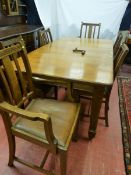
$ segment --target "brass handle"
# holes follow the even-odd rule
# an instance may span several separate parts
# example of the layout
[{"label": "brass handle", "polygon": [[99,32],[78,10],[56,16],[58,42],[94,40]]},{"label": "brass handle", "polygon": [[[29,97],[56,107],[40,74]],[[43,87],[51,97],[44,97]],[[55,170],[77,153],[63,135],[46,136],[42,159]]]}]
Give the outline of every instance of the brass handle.
[{"label": "brass handle", "polygon": [[74,50],[73,48],[73,52],[78,53],[82,53],[80,54],[85,55],[85,52],[87,51],[75,48]]}]

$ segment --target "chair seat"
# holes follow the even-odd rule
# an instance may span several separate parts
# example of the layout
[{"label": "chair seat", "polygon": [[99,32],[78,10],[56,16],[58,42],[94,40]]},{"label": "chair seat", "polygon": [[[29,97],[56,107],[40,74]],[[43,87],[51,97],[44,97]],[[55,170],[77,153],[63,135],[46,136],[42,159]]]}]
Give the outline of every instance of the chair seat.
[{"label": "chair seat", "polygon": [[[54,135],[58,141],[58,145],[64,147],[66,144],[68,140],[69,135],[72,130],[73,123],[77,121],[76,118],[77,120],[78,115],[76,115],[78,108],[78,104],[66,102],[52,100],[50,99],[35,99],[28,105],[27,110],[42,113],[46,113],[50,115],[52,122],[52,124]],[[16,121],[12,128],[12,130],[20,130],[27,133],[32,137],[33,136],[43,139],[43,142],[47,141],[44,130],[44,127],[43,122],[37,121],[32,121],[19,117]]]}]

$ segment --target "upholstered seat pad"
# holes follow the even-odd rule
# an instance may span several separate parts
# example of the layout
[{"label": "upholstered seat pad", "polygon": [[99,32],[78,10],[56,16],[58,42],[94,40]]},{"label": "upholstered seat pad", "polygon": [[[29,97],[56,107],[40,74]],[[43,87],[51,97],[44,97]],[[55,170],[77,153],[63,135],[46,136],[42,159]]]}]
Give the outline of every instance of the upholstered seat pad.
[{"label": "upholstered seat pad", "polygon": [[[48,99],[35,99],[28,105],[27,110],[37,112],[46,113],[50,115],[52,123],[53,132],[55,136],[58,141],[58,144],[61,146],[65,146],[66,143],[71,131],[73,124],[74,123],[77,116],[76,113],[78,114],[77,109],[78,111],[78,104],[66,102],[59,101]],[[40,138],[46,140],[46,138],[44,130],[44,126],[43,122],[39,121],[32,121],[19,117],[16,121],[12,128],[13,130],[18,129]]]}]

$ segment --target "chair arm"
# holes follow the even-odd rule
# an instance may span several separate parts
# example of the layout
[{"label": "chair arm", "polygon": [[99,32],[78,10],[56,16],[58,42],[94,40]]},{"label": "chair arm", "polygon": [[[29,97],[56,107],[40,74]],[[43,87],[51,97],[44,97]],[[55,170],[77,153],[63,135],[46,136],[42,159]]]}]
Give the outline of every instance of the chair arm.
[{"label": "chair arm", "polygon": [[45,127],[45,133],[48,143],[49,141],[50,146],[54,152],[55,154],[56,152],[56,150],[57,140],[54,135],[53,132],[52,128],[52,124],[51,119],[48,114],[39,113],[35,112],[32,112],[27,110],[21,109],[16,106],[14,106],[4,101],[0,103],[0,110],[17,115],[19,115],[19,116],[32,121],[40,121],[44,123],[44,125],[43,130]]},{"label": "chair arm", "polygon": [[4,101],[5,102],[1,102],[0,105],[0,110],[2,110],[6,112],[12,113],[20,116],[24,118],[28,119],[32,121],[37,121],[48,122],[50,118],[48,114],[39,113],[35,112],[32,112],[27,110],[21,109],[16,106],[14,106]]}]

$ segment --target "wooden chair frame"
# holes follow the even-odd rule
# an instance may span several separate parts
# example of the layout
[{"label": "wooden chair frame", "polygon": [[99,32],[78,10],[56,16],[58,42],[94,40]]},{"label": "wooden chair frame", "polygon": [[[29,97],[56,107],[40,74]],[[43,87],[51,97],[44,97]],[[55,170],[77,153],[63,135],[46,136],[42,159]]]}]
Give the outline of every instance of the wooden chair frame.
[{"label": "wooden chair frame", "polygon": [[[119,70],[125,59],[127,54],[129,51],[129,50],[126,44],[124,43],[123,43],[118,50],[118,51],[116,55],[116,60],[114,60],[114,81],[116,77]],[[111,91],[113,86],[114,85],[110,86],[107,88],[106,88],[104,96],[103,103],[105,103],[105,117],[103,118],[104,117],[99,117],[100,119],[105,119],[105,122],[106,126],[109,126],[108,118],[109,102]]]},{"label": "wooden chair frame", "polygon": [[53,42],[52,34],[51,33],[50,28],[48,28],[46,29],[40,30],[39,32],[40,42],[40,46],[46,45],[47,44]]},{"label": "wooden chair frame", "polygon": [[91,23],[81,22],[80,37],[80,38],[84,37],[85,38],[95,38],[96,32],[97,30],[97,34],[96,38],[98,39],[100,34],[101,23]]},{"label": "wooden chair frame", "polygon": [[114,58],[114,60],[116,56],[117,58],[117,52],[121,45],[121,44],[123,37],[121,33],[119,33],[117,37],[113,47]]},{"label": "wooden chair frame", "polygon": [[[59,144],[58,146],[58,141],[55,137],[52,127],[52,121],[49,115],[51,114],[34,112],[26,110],[26,106],[28,105],[29,101],[35,98],[39,95],[35,90],[32,80],[32,75],[31,68],[29,63],[25,46],[20,42],[10,47],[0,50],[0,78],[1,82],[0,97],[0,113],[1,113],[7,134],[9,146],[9,160],[8,165],[13,167],[13,162],[16,161],[48,175],[54,175],[54,173],[50,171],[43,168],[49,153],[58,154],[60,155],[60,159],[61,175],[66,175],[66,170],[67,152],[69,144],[73,135],[74,131],[76,132],[78,122],[77,122],[80,110],[80,105],[77,104],[76,118],[75,118],[67,141],[63,149]],[[40,166],[35,165],[27,162],[15,156],[15,151],[16,147],[15,136],[21,138],[30,142],[46,148],[47,151],[40,165]],[[17,116],[29,120],[33,122],[39,121],[43,123],[43,133],[45,130],[46,141],[38,137],[32,137],[27,133],[20,131],[17,129],[13,130],[11,118]],[[22,73],[20,67],[19,62],[19,58],[15,58],[17,53],[19,53],[21,57],[20,57],[23,61],[24,66],[27,73],[28,85],[26,84]]]},{"label": "wooden chair frame", "polygon": [[114,61],[114,68],[116,65],[117,59],[119,55],[119,53],[121,49],[122,44],[125,44],[123,43],[127,44],[128,36],[124,37],[123,37],[122,33],[119,33],[113,47]]},{"label": "wooden chair frame", "polygon": [[119,70],[125,59],[127,54],[129,51],[129,50],[126,44],[124,43],[123,42],[117,52],[117,56],[115,60],[114,61],[114,80],[115,78],[116,77]]}]

